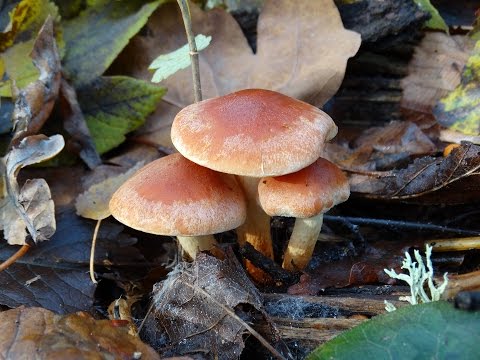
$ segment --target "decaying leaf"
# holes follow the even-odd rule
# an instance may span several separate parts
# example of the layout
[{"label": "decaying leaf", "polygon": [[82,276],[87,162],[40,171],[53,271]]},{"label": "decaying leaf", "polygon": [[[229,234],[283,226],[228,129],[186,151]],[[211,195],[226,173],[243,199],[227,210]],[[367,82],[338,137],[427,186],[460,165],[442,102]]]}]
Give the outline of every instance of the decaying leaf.
[{"label": "decaying leaf", "polygon": [[26,236],[25,227],[34,242],[46,240],[55,232],[55,226],[54,207],[48,186],[44,180],[38,179],[27,182],[20,190],[16,178],[20,169],[26,166],[44,161],[56,155],[63,149],[64,141],[62,135],[55,135],[49,138],[43,135],[33,135],[25,138],[2,159],[2,174],[4,185],[0,200],[2,211],[0,221],[0,229],[4,229],[4,236],[10,244],[25,245]]},{"label": "decaying leaf", "polygon": [[[191,6],[194,32],[212,36],[213,40],[209,47],[199,54],[202,89],[204,98],[210,98],[242,89],[255,87],[275,90],[317,105],[322,105],[336,92],[343,78],[347,60],[356,53],[360,44],[360,36],[356,33],[344,29],[338,11],[333,2],[329,0],[313,1],[305,0],[293,2],[287,0],[265,1],[258,23],[257,54],[253,53],[239,26],[232,16],[222,9],[203,12],[196,6]],[[151,16],[147,25],[149,32],[155,36],[136,35],[116,62],[116,67],[138,78],[147,79],[151,77],[148,66],[159,53],[167,53],[176,49],[186,43],[185,33],[179,10],[175,3],[167,3]],[[169,141],[163,134],[169,131],[169,126],[179,109],[193,102],[190,70],[186,69],[178,72],[161,83],[169,89],[160,108],[152,118],[161,141]],[[161,145],[171,146],[170,142]]]},{"label": "decaying leaf", "polygon": [[[65,211],[57,215],[57,230],[49,242],[44,242],[33,248],[24,256],[8,268],[0,273],[0,281],[2,288],[0,295],[0,304],[12,307],[23,305],[28,306],[40,306],[55,312],[63,314],[76,311],[91,311],[95,300],[95,294],[96,285],[91,282],[88,272],[89,261],[94,223],[78,216],[72,211]],[[159,260],[148,262],[135,245],[137,240],[122,232],[125,227],[104,219],[98,235],[95,258],[95,264],[99,274],[113,273],[117,280],[136,279],[142,279],[152,267],[160,267],[166,256],[163,249],[149,251]],[[8,259],[17,249],[3,242],[0,246],[0,262]],[[105,267],[114,268],[110,271]]]},{"label": "decaying leaf", "polygon": [[76,93],[74,89],[66,80],[62,79],[60,90],[60,106],[64,122],[63,121],[64,127],[71,137],[69,141],[70,148],[77,148],[81,159],[92,169],[101,164],[101,160],[99,155],[96,150],[95,146],[82,111],[78,103]]},{"label": "decaying leaf", "polygon": [[[354,174],[349,178],[352,192],[363,193],[372,198],[395,199],[406,199],[429,195],[443,188],[448,188],[455,185],[458,182],[464,180],[468,183],[468,179],[473,180],[480,166],[480,159],[478,155],[480,151],[480,146],[470,143],[466,143],[452,151],[450,155],[444,158],[424,157],[417,159],[406,168],[387,172],[367,175]],[[470,201],[474,200],[466,194],[460,192],[458,195],[465,201]]]},{"label": "decaying leaf", "polygon": [[31,56],[34,64],[40,72],[38,80],[30,84],[25,88],[21,90],[15,100],[15,108],[12,118],[15,131],[12,142],[13,146],[26,136],[36,134],[43,125],[49,116],[51,112],[58,94],[61,76],[61,66],[55,39],[53,35],[53,21],[51,17],[48,17],[40,31],[35,41]]},{"label": "decaying leaf", "polygon": [[[34,39],[37,34],[48,17],[50,16],[56,24],[59,21],[58,10],[55,4],[48,0],[22,0],[16,6],[10,15],[11,19],[7,32],[0,33],[0,51],[2,51],[1,57],[5,63],[6,73],[9,80],[15,80],[17,87],[23,88],[38,78],[38,71],[33,65],[29,56],[34,46]],[[11,85],[10,81],[2,81],[0,84],[0,95],[11,97]],[[61,48],[63,44],[62,40],[61,31],[57,31],[56,36],[57,44],[58,42]]]},{"label": "decaying leaf", "polygon": [[[191,60],[189,47],[188,43],[180,48],[167,54],[163,54],[158,57],[149,65],[149,69],[155,71],[151,80],[153,83],[157,83],[167,78],[179,70],[186,68],[191,64]],[[204,49],[210,44],[211,36],[207,37],[201,34],[200,34],[195,37],[195,41],[198,52]]]},{"label": "decaying leaf", "polygon": [[124,173],[107,179],[101,182],[91,186],[91,187],[77,197],[75,204],[77,210],[77,214],[84,217],[96,220],[104,219],[111,215],[108,205],[112,195],[122,184],[144,165],[144,162],[140,162]]},{"label": "decaying leaf", "polygon": [[477,41],[474,49],[466,64],[465,69],[463,70],[461,83],[456,89],[440,100],[434,110],[434,114],[438,122],[451,130],[457,131],[469,135],[480,135],[480,41]]},{"label": "decaying leaf", "polygon": [[87,84],[98,76],[102,75],[116,57],[128,42],[130,38],[140,30],[154,10],[161,4],[164,0],[150,1],[134,0],[125,2],[103,0],[90,2],[88,7],[76,17],[64,23],[64,34],[67,50],[64,60],[64,66],[76,86]]},{"label": "decaying leaf", "polygon": [[450,36],[441,32],[428,32],[416,48],[414,55],[408,66],[408,75],[401,82],[403,90],[401,104],[402,108],[426,114],[432,114],[433,108],[438,101],[456,88],[460,82],[462,70],[468,58],[472,45],[471,41],[465,36]]},{"label": "decaying leaf", "polygon": [[342,144],[330,143],[326,145],[323,156],[340,166],[345,170],[350,171],[379,171],[392,169],[409,162],[411,158],[425,155],[429,155],[436,151],[436,147],[434,144],[416,124],[406,121],[394,121],[382,127],[374,127],[367,130],[362,133],[349,144]]},{"label": "decaying leaf", "polygon": [[139,359],[146,360],[159,359],[158,354],[146,344],[142,343],[139,339],[128,334],[128,327],[123,321],[118,322],[107,320],[96,320],[87,313],[79,312],[64,316],[56,315],[50,311],[42,308],[30,308],[21,307],[10,310],[0,313],[0,325],[2,329],[0,341],[0,352],[4,358],[17,359],[37,358],[42,359],[86,359],[90,360],[99,359]]},{"label": "decaying leaf", "polygon": [[[262,298],[232,255],[223,260],[201,253],[192,264],[181,263],[169,275],[168,279],[159,284],[154,290],[153,299],[154,304],[153,313],[158,329],[166,335],[171,346],[170,350],[165,351],[164,356],[171,354],[188,354],[200,353],[211,360],[219,356],[223,359],[233,359],[238,358],[244,346],[242,338],[246,331],[244,324],[230,315],[225,309],[233,311],[239,310],[240,304],[249,305],[258,310],[262,308]],[[243,312],[243,319],[248,315]],[[157,337],[157,343],[162,340]]]},{"label": "decaying leaf", "polygon": [[97,150],[101,154],[121,144],[125,139],[125,134],[134,130],[143,124],[146,116],[153,111],[165,93],[165,89],[145,81],[123,76],[113,76],[111,77],[101,77],[97,78],[87,85],[77,90],[78,99]]}]

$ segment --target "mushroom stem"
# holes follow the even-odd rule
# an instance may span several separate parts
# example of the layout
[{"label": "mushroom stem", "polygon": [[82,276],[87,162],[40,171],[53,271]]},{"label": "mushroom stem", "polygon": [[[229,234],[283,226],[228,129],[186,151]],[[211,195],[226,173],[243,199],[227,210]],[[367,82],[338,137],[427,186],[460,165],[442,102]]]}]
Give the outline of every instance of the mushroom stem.
[{"label": "mushroom stem", "polygon": [[318,238],[320,233],[323,222],[323,212],[317,215],[309,218],[297,218],[284,256],[283,268],[291,271],[298,270],[303,270],[308,264],[311,258]]},{"label": "mushroom stem", "polygon": [[177,239],[184,251],[188,254],[190,258],[194,260],[199,252],[203,251],[207,251],[212,249],[218,245],[213,235],[191,236],[181,236],[177,235]]},{"label": "mushroom stem", "polygon": [[248,177],[244,176],[237,176],[237,180],[243,189],[247,200],[247,215],[244,224],[237,228],[238,241],[241,246],[247,242],[251,244],[255,249],[273,260],[273,249],[270,231],[270,218],[260,206],[257,201],[258,193],[258,184],[260,180],[259,178]]}]

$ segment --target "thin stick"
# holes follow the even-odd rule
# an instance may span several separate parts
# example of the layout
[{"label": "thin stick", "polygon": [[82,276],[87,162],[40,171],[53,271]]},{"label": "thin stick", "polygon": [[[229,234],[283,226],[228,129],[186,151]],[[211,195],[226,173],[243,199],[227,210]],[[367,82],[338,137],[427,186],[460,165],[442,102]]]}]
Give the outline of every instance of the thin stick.
[{"label": "thin stick", "polygon": [[460,229],[438,225],[421,223],[415,222],[380,219],[356,217],[345,217],[328,215],[324,215],[324,220],[332,222],[349,223],[360,225],[365,225],[402,229],[408,229],[420,231],[431,231],[449,233],[464,235],[479,235],[479,231]]},{"label": "thin stick", "polygon": [[26,244],[24,244],[18,251],[9,258],[2,263],[0,265],[0,271],[2,271],[6,269],[27,253],[30,247],[30,245]]},{"label": "thin stick", "polygon": [[432,246],[432,251],[437,252],[459,251],[463,251],[475,249],[480,249],[480,237],[475,237],[456,238],[448,239],[440,239],[430,240],[426,242],[428,245]]},{"label": "thin stick", "polygon": [[198,53],[196,45],[195,39],[192,28],[191,16],[189,7],[188,0],[176,0],[179,6],[181,11],[190,50],[190,55],[192,66],[192,71],[194,94],[194,101],[198,102],[202,100],[202,95],[200,77],[199,64]]},{"label": "thin stick", "polygon": [[95,227],[93,236],[92,241],[89,266],[89,271],[91,280],[94,284],[98,283],[95,277],[94,266],[95,249],[97,236],[102,219],[99,219]]}]

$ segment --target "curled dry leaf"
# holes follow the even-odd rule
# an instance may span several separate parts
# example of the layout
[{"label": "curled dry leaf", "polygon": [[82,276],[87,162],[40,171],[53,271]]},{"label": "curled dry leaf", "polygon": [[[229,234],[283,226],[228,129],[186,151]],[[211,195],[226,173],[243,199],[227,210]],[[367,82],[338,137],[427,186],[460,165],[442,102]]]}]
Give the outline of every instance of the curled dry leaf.
[{"label": "curled dry leaf", "polygon": [[[480,146],[468,142],[453,150],[449,156],[437,158],[431,157],[423,157],[416,160],[407,167],[403,169],[369,175],[354,174],[349,178],[352,192],[362,193],[372,198],[387,199],[406,199],[427,196],[430,202],[446,202],[441,196],[434,197],[435,192],[443,189],[447,190],[454,186],[459,186],[464,189],[457,194],[457,199],[450,198],[449,202],[467,202],[475,200],[468,191],[468,182],[476,182],[477,172],[480,167]],[[476,195],[478,200],[478,185],[476,189],[471,189]]]},{"label": "curled dry leaf", "polygon": [[51,17],[48,17],[40,31],[35,41],[31,56],[34,64],[40,72],[38,80],[30,84],[25,88],[21,90],[15,100],[15,107],[12,118],[15,130],[12,145],[18,144],[25,136],[36,134],[44,124],[53,109],[54,103],[58,95],[61,77],[61,70],[60,59],[56,43],[53,32],[53,21]]},{"label": "curled dry leaf", "polygon": [[[267,0],[258,21],[257,54],[253,53],[239,26],[232,16],[222,9],[215,9],[205,13],[192,3],[191,10],[194,32],[212,36],[212,44],[199,54],[200,70],[204,98],[210,98],[246,88],[263,88],[275,90],[320,106],[326,102],[337,90],[343,78],[347,60],[356,53],[360,45],[360,34],[344,29],[337,9],[331,0],[308,1]],[[136,77],[149,80],[151,75],[147,68],[159,53],[168,53],[186,43],[185,32],[179,11],[175,3],[167,3],[151,16],[147,25],[149,31],[147,36],[137,35],[130,43],[117,61],[116,66]],[[154,128],[159,131],[156,137],[161,145],[171,146],[168,137],[162,136],[169,131],[170,124],[179,109],[193,102],[190,69],[185,69],[176,73],[161,83],[169,90],[153,118]]]},{"label": "curled dry leaf", "polygon": [[50,159],[61,151],[65,145],[62,135],[55,135],[48,138],[43,135],[33,135],[25,138],[4,157],[0,167],[2,171],[1,175],[4,186],[0,195],[0,206],[2,210],[0,221],[0,229],[4,229],[4,236],[10,244],[24,245],[26,238],[26,227],[34,242],[46,240],[55,232],[54,206],[48,186],[44,180],[38,179],[28,181],[20,190],[16,178],[21,168]]},{"label": "curled dry leaf", "polygon": [[[172,346],[170,350],[162,355],[168,356],[173,354],[188,353],[192,354],[200,351],[208,358],[216,358],[221,354],[221,359],[234,359],[238,358],[244,346],[242,339],[246,329],[243,323],[229,314],[226,309],[232,311],[238,310],[239,304],[248,304],[259,311],[262,307],[262,299],[256,288],[247,277],[241,267],[231,254],[223,261],[201,252],[192,264],[181,263],[169,275],[168,279],[159,284],[154,290],[153,297],[153,314],[157,329],[153,328],[147,329],[147,335],[160,331],[168,336],[168,341]],[[160,340],[157,335],[156,342]],[[166,344],[157,344],[161,346]]]},{"label": "curled dry leaf", "polygon": [[159,359],[158,354],[146,344],[142,343],[139,339],[128,334],[128,326],[122,321],[96,320],[86,313],[80,312],[64,316],[56,315],[50,311],[42,308],[27,308],[21,307],[0,313],[1,334],[0,339],[0,352],[4,358],[13,359],[21,359],[34,358],[55,360],[60,359],[131,359],[139,359],[146,360]]},{"label": "curled dry leaf", "polygon": [[109,208],[109,202],[114,192],[129,178],[144,165],[144,162],[138,162],[137,164],[124,173],[119,175],[110,177],[105,180],[91,186],[84,192],[77,197],[75,204],[77,210],[77,214],[84,217],[96,220],[104,219],[111,215]]}]

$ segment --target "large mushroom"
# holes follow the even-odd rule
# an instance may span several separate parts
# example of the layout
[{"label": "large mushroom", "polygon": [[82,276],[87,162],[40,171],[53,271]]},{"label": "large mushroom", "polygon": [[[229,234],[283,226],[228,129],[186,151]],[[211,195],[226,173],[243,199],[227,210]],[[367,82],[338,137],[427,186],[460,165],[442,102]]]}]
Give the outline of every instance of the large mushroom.
[{"label": "large mushroom", "polygon": [[179,152],[191,161],[214,170],[236,175],[247,197],[247,218],[244,224],[237,230],[240,244],[248,242],[265,255],[273,258],[273,252],[270,231],[270,218],[260,207],[257,201],[259,178],[266,176],[276,176],[294,172],[311,164],[320,156],[324,143],[336,135],[337,127],[329,116],[314,106],[273,91],[258,89],[246,89],[223,96],[202,101],[188,106],[178,113],[172,125],[171,137],[173,143]]},{"label": "large mushroom", "polygon": [[311,259],[323,222],[323,214],[336,205],[347,200],[350,194],[350,190],[347,178],[336,165],[320,157],[315,163],[297,172],[277,177],[266,177],[261,179],[258,189],[260,205],[271,216],[295,217],[296,221],[284,256],[283,267],[288,270],[303,270]]},{"label": "large mushroom", "polygon": [[191,258],[195,258],[198,251],[210,250],[217,244],[212,234],[218,233],[236,228],[244,222],[246,215],[246,205],[243,193],[233,176],[213,171],[190,161],[179,154],[172,154],[149,163],[137,172],[118,189],[113,195],[109,205],[112,215],[120,222],[135,229],[152,234],[176,236],[182,247]]}]

